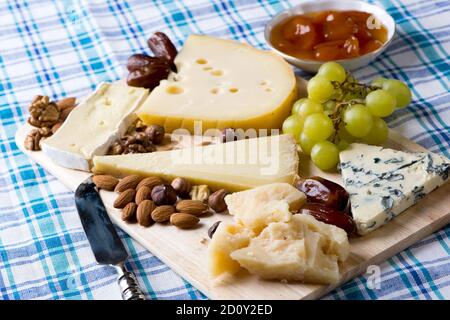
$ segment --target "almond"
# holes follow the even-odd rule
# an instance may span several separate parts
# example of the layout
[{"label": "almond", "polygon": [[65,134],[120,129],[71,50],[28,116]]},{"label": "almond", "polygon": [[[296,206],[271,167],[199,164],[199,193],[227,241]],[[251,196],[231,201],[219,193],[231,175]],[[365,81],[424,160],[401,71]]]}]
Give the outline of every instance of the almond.
[{"label": "almond", "polygon": [[59,118],[60,121],[64,122],[66,120],[70,113],[75,107],[76,106],[71,106],[73,107],[67,107],[61,111]]},{"label": "almond", "polygon": [[146,186],[143,186],[139,188],[138,187],[135,199],[136,204],[138,204],[138,205],[144,200],[151,200],[151,190],[150,188]]},{"label": "almond", "polygon": [[151,214],[152,219],[156,222],[162,223],[163,222],[169,221],[171,215],[175,212],[175,208],[173,206],[169,205],[164,205],[162,206],[156,207]]},{"label": "almond", "polygon": [[134,189],[127,189],[119,194],[119,195],[116,199],[113,205],[115,209],[116,208],[124,208],[128,203],[133,202],[136,192]]},{"label": "almond", "polygon": [[140,189],[142,186],[146,186],[150,188],[151,189],[157,185],[164,183],[164,180],[158,177],[147,177],[140,181],[137,186],[137,189]]},{"label": "almond", "polygon": [[136,214],[138,223],[142,226],[147,227],[151,225],[153,221],[151,215],[151,213],[155,210],[156,206],[153,201],[149,200],[144,200],[138,205]]},{"label": "almond", "polygon": [[66,108],[75,106],[76,100],[76,98],[74,97],[67,97],[65,98],[60,100],[56,103],[58,107],[60,110],[64,110]]},{"label": "almond", "polygon": [[118,192],[122,192],[128,189],[134,189],[142,179],[143,178],[137,175],[129,175],[120,180],[118,184],[116,186],[114,191]]},{"label": "almond", "polygon": [[175,226],[182,229],[189,229],[194,227],[199,222],[199,218],[193,215],[185,213],[175,213],[170,216],[170,222]]},{"label": "almond", "polygon": [[53,135],[54,134],[55,134],[60,127],[61,127],[62,123],[63,122],[57,122],[57,123],[53,125],[51,129]]},{"label": "almond", "polygon": [[121,216],[122,220],[127,221],[131,221],[135,219],[136,215],[137,206],[136,203],[132,202],[130,202],[122,209]]},{"label": "almond", "polygon": [[195,216],[199,216],[207,212],[208,207],[206,204],[199,200],[180,200],[176,205],[176,210],[179,212],[190,214]]},{"label": "almond", "polygon": [[118,179],[112,176],[108,175],[94,175],[92,179],[97,188],[109,191],[113,191],[119,181]]}]

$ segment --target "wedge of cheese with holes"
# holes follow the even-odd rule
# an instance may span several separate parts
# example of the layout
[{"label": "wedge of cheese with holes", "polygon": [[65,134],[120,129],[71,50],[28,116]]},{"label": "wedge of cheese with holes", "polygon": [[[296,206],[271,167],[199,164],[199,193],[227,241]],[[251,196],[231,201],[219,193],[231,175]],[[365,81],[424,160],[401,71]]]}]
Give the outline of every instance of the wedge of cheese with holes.
[{"label": "wedge of cheese with holes", "polygon": [[121,81],[113,83],[101,83],[96,90],[75,108],[55,134],[42,142],[42,151],[58,165],[69,168],[88,171],[91,167],[93,157],[97,155],[104,155],[111,144],[122,136],[133,121],[137,119],[135,112],[148,95],[148,89],[130,87]]},{"label": "wedge of cheese with holes", "polygon": [[163,80],[158,87],[154,89],[138,112],[140,119],[147,124],[159,124],[164,126],[167,132],[180,128],[185,128],[193,132],[195,120],[202,122],[202,129],[231,127],[246,129],[250,128],[259,129],[281,128],[283,120],[289,115],[293,101],[296,97],[296,80],[292,69],[288,63],[272,52],[260,50],[243,43],[201,35],[190,35],[175,60],[178,72],[170,75],[168,80]]},{"label": "wedge of cheese with holes", "polygon": [[109,174],[117,176],[136,174],[143,176],[158,176],[170,181],[177,177],[183,177],[195,184],[206,184],[212,189],[224,188],[230,191],[239,191],[274,182],[283,182],[292,183],[298,170],[298,155],[294,138],[290,135],[276,135],[278,136],[263,137],[197,147],[149,153],[94,157],[94,166],[93,171],[97,174]]}]

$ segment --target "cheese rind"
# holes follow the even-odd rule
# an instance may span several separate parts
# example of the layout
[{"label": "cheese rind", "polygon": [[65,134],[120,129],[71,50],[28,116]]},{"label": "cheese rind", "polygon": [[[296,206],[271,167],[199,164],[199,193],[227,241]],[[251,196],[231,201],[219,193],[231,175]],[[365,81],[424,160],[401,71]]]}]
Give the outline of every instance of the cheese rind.
[{"label": "cheese rind", "polygon": [[206,184],[213,189],[225,188],[230,191],[239,191],[274,182],[282,182],[293,183],[298,167],[298,156],[295,141],[291,135],[280,135],[278,136],[264,137],[242,140],[220,144],[141,154],[131,154],[112,156],[102,156],[94,157],[94,166],[93,171],[97,174],[111,174],[117,176],[122,176],[130,174],[136,174],[144,176],[159,176],[169,181],[177,177],[184,177],[194,184]]},{"label": "cheese rind", "polygon": [[190,35],[175,60],[178,72],[170,75],[168,79],[161,81],[159,86],[155,88],[138,112],[140,119],[147,124],[159,124],[164,126],[167,132],[180,128],[184,128],[194,132],[194,121],[202,121],[202,131],[212,128],[224,128],[229,127],[247,129],[280,128],[283,121],[290,113],[291,106],[297,96],[296,81],[292,68],[281,58],[272,52],[260,50],[239,42],[200,35]]},{"label": "cheese rind", "polygon": [[42,142],[42,151],[57,164],[68,168],[89,171],[93,156],[105,154],[112,143],[121,137],[136,118],[135,112],[148,95],[148,89],[130,87],[120,81],[113,83],[101,83],[94,92],[77,106],[69,115],[63,124],[56,133]]},{"label": "cheese rind", "polygon": [[355,143],[340,153],[340,166],[344,185],[350,195],[351,208],[353,217],[360,235],[366,234],[382,226],[391,220],[448,180],[450,168],[450,160],[443,156],[431,153],[410,153],[369,145]]}]

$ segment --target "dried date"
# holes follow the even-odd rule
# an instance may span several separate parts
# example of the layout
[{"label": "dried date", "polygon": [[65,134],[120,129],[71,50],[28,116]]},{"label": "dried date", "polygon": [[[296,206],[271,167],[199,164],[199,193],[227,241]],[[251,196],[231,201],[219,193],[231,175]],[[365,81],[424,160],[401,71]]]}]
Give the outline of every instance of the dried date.
[{"label": "dried date", "polygon": [[[159,85],[160,81],[167,78],[170,72],[170,63],[165,59],[148,57],[152,60],[147,61],[148,63],[141,67],[130,72],[127,78],[128,85],[136,87],[142,87],[152,89]],[[136,66],[137,62],[133,62],[136,64],[133,66]]]},{"label": "dried date", "polygon": [[147,41],[148,46],[156,57],[163,58],[169,61],[171,66],[172,70],[176,71],[174,63],[175,58],[178,53],[176,48],[172,42],[167,35],[162,32],[155,32]]},{"label": "dried date", "polygon": [[145,54],[133,54],[128,58],[127,63],[127,68],[130,72],[141,69],[142,67],[147,66],[151,64],[155,58],[149,56]]},{"label": "dried date", "polygon": [[355,232],[356,228],[355,224],[351,216],[343,212],[319,203],[306,203],[301,209],[299,213],[304,214],[308,214],[320,221],[329,224],[334,225],[345,230],[348,234],[352,234]]},{"label": "dried date", "polygon": [[309,177],[311,178],[299,180],[296,184],[297,189],[301,191],[306,194],[308,202],[316,203],[320,203],[332,208],[339,210],[345,210],[347,206],[348,202],[349,196],[347,192],[343,187],[338,184],[326,179],[319,177]]}]

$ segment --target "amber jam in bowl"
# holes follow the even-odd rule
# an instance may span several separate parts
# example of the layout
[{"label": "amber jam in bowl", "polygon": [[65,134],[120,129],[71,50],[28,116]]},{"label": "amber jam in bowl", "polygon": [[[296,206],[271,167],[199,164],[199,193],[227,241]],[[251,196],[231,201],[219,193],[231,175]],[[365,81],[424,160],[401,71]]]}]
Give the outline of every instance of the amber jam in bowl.
[{"label": "amber jam in bowl", "polygon": [[360,1],[315,1],[305,2],[278,14],[267,24],[265,32],[266,41],[272,49],[292,64],[310,72],[315,72],[325,61],[337,61],[347,69],[353,69],[367,64],[377,57],[389,44],[395,33],[395,23],[392,17],[382,8]]}]

